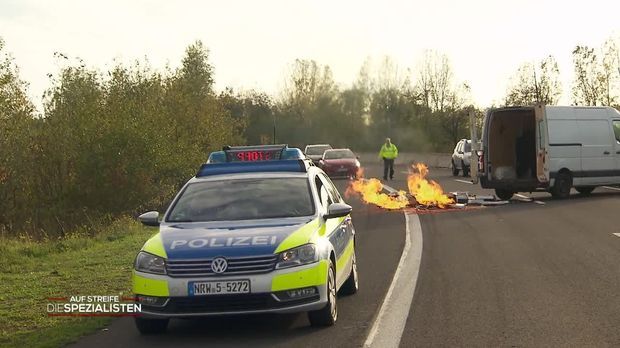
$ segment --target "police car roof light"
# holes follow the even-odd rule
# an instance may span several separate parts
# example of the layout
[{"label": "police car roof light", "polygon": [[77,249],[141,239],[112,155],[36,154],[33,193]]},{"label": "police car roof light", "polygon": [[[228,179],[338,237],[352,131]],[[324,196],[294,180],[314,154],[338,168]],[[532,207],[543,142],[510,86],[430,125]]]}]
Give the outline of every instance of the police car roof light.
[{"label": "police car roof light", "polygon": [[252,162],[282,160],[296,159],[297,160],[306,158],[302,151],[297,148],[290,148],[285,144],[280,144],[278,145],[267,145],[245,146],[225,146],[222,151],[216,151],[211,153],[207,161],[208,164],[221,163],[226,163],[244,161]]},{"label": "police car roof light", "polygon": [[196,177],[202,177],[214,175],[241,173],[266,172],[306,172],[310,165],[307,161],[295,159],[288,159],[286,160],[258,161],[259,162],[237,162],[215,163],[207,163],[203,164],[196,175]]}]

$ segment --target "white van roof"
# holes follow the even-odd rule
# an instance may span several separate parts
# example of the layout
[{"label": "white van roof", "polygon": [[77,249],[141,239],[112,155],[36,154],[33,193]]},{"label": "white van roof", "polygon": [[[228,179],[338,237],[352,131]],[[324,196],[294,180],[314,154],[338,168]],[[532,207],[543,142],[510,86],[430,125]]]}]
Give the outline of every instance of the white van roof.
[{"label": "white van roof", "polygon": [[608,119],[613,116],[617,117],[618,113],[614,108],[598,106],[546,106],[546,113],[547,119],[553,120],[557,119],[558,120],[562,119],[566,120],[575,119]]}]

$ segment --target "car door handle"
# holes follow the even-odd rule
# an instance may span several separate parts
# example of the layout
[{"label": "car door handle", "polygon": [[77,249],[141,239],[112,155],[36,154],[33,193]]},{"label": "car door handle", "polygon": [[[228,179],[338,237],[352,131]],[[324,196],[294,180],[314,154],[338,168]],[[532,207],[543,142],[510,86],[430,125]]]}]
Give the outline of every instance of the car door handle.
[{"label": "car door handle", "polygon": [[608,151],[604,151],[603,154],[608,155],[611,153]]}]

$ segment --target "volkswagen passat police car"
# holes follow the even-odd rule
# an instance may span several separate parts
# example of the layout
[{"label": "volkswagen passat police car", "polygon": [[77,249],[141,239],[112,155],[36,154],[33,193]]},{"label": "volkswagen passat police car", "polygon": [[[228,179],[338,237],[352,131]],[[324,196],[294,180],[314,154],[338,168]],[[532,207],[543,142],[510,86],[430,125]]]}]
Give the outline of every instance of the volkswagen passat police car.
[{"label": "volkswagen passat police car", "polygon": [[222,151],[212,153],[195,177],[184,185],[160,221],[158,212],[147,212],[138,218],[146,225],[159,227],[159,232],[146,242],[136,257],[133,274],[133,290],[142,306],[142,315],[136,318],[136,326],[141,333],[147,334],[165,331],[170,318],[180,318],[234,314],[307,312],[311,326],[332,326],[337,319],[337,293],[352,294],[357,291],[358,283],[355,253],[355,233],[350,214],[351,210],[325,173],[306,159],[300,150],[282,145],[248,147],[227,147]]}]

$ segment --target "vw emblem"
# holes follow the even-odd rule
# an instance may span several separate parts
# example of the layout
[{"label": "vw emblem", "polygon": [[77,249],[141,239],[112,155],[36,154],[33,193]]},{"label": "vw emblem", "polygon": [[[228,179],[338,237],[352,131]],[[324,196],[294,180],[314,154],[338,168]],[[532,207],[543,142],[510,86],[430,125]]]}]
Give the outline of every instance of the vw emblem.
[{"label": "vw emblem", "polygon": [[222,257],[216,257],[211,263],[211,268],[214,273],[220,274],[225,272],[228,266],[226,259]]}]

